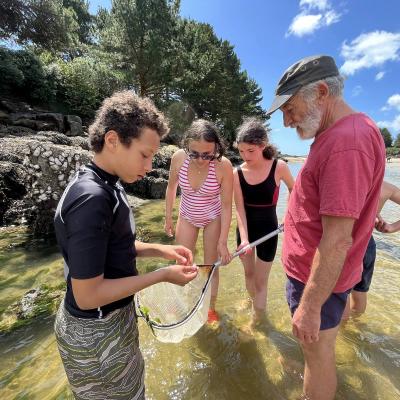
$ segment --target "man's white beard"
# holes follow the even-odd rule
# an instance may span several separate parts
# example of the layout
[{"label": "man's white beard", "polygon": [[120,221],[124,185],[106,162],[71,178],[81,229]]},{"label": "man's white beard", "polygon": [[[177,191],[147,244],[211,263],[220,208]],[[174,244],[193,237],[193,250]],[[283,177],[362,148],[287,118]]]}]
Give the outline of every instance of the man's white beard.
[{"label": "man's white beard", "polygon": [[296,128],[300,128],[301,132],[297,129],[297,132],[300,138],[303,140],[314,138],[318,132],[321,122],[322,116],[322,112],[323,111],[309,103],[308,110],[304,118],[303,122],[299,123]]}]

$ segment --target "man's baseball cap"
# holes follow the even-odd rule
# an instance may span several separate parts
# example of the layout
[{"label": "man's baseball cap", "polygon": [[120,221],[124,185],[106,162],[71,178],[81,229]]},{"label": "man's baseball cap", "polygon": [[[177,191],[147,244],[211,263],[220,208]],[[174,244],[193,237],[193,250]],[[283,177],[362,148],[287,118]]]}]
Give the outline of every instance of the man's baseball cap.
[{"label": "man's baseball cap", "polygon": [[334,60],[332,57],[324,55],[317,55],[304,58],[295,63],[286,70],[279,81],[275,93],[275,97],[271,106],[267,113],[269,116],[283,105],[302,87],[310,83],[332,76],[338,76],[339,72]]}]

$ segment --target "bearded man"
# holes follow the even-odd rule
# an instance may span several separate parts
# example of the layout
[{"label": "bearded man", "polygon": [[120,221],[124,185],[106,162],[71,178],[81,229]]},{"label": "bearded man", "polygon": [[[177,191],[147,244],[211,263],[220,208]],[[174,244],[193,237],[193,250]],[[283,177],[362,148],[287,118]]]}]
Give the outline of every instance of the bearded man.
[{"label": "bearded man", "polygon": [[287,69],[278,83],[275,98],[268,114],[281,109],[285,127],[295,128],[301,139],[313,139],[307,159],[297,178],[290,198],[285,220],[285,230],[282,252],[282,260],[287,277],[286,296],[292,315],[292,331],[301,344],[305,360],[303,396],[311,400],[333,400],[337,384],[335,361],[335,344],[340,322],[349,292],[361,278],[363,257],[374,226],[385,163],[385,147],[379,130],[373,121],[365,114],[354,111],[342,98],[343,80],[332,57],[319,55],[302,59]]}]

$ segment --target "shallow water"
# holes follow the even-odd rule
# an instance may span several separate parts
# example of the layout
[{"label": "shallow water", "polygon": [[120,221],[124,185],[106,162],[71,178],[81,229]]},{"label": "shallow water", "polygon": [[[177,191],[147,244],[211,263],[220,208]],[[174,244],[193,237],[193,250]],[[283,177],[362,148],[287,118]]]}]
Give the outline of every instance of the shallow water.
[{"label": "shallow water", "polygon": [[[268,300],[269,325],[252,336],[245,334],[243,328],[250,322],[250,310],[241,308],[246,295],[242,270],[239,260],[235,260],[227,267],[221,268],[221,282],[218,306],[222,318],[219,327],[203,327],[195,336],[176,345],[158,343],[144,323],[140,322],[141,345],[146,362],[146,391],[148,400],[208,399],[229,400],[250,399],[295,399],[301,393],[301,352],[291,333],[290,318],[284,296],[284,276],[279,259],[280,247],[270,277]],[[378,252],[375,274],[370,292],[367,313],[356,320],[351,320],[341,328],[338,339],[337,356],[339,386],[336,398],[340,400],[373,399],[385,400],[400,399],[400,240],[400,234],[384,235],[376,233]],[[72,399],[52,333],[53,317],[39,317],[32,324],[0,337],[0,399]],[[0,229],[0,313],[10,304],[20,298],[26,291],[40,283],[47,283],[61,280],[63,271],[60,257],[51,246],[44,243],[29,243],[24,230],[19,228]],[[137,224],[146,230],[150,240],[168,242],[161,230],[164,203],[156,201],[146,204],[136,215]],[[400,186],[400,168],[394,163],[387,166],[386,179]],[[399,208],[388,204],[382,213],[388,220],[399,219]],[[163,263],[158,260],[147,260],[138,264],[141,271],[150,270]],[[282,190],[277,213],[282,216],[286,195]],[[235,248],[233,227],[230,236],[230,249]],[[300,164],[290,164],[294,175],[298,172]]]}]

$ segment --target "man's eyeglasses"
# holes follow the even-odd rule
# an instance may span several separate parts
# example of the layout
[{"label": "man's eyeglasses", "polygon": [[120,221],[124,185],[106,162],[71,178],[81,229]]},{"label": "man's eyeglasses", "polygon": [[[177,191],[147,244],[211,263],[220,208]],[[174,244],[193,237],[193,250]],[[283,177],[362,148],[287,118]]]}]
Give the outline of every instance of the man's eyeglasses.
[{"label": "man's eyeglasses", "polygon": [[215,159],[216,157],[216,155],[215,154],[205,153],[201,153],[194,151],[188,152],[187,150],[187,154],[190,159],[196,159],[200,158],[204,160],[208,160],[210,161]]}]

